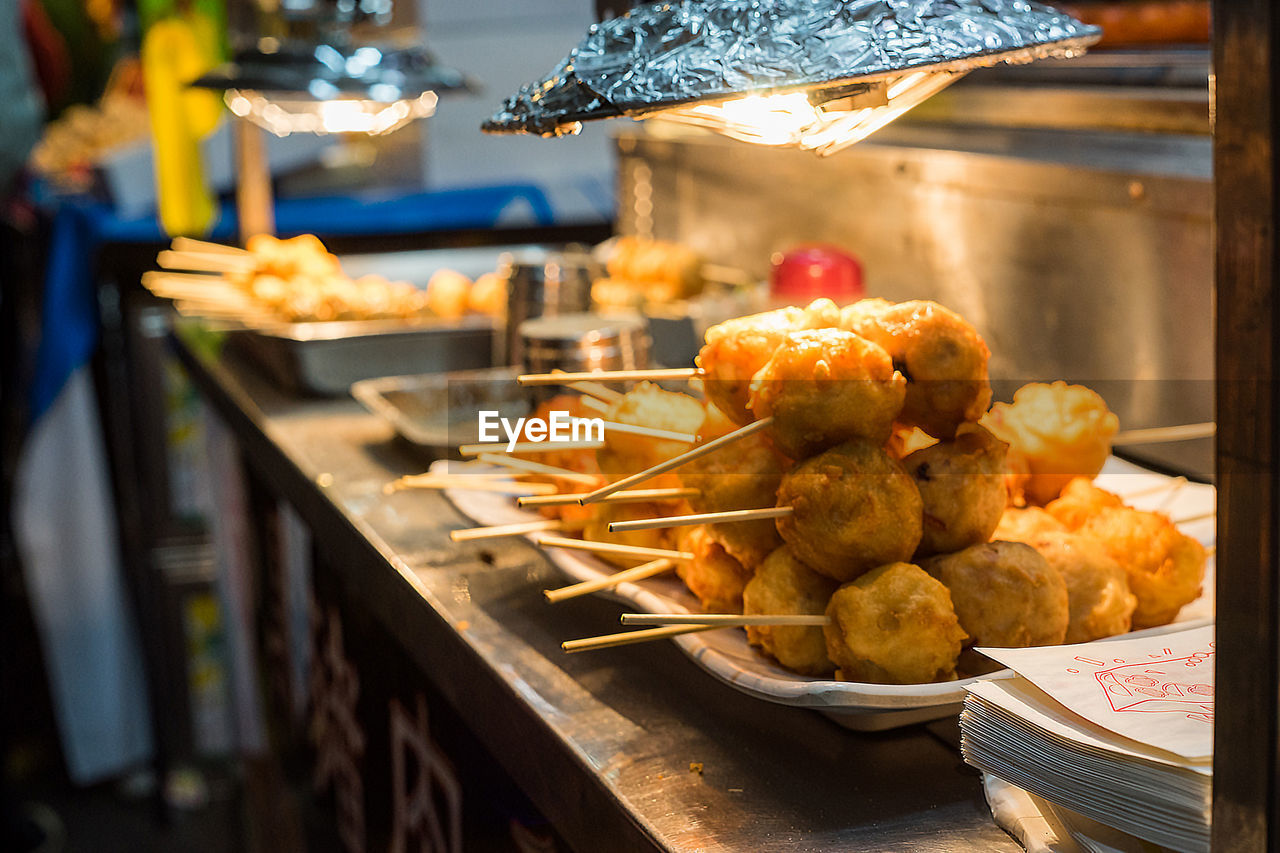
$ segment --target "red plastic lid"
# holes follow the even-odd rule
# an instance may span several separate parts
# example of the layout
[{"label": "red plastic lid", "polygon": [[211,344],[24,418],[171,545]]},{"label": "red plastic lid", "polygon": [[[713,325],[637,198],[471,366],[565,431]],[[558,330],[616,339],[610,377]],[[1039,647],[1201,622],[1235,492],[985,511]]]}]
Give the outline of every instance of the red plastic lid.
[{"label": "red plastic lid", "polygon": [[862,266],[855,257],[839,248],[828,245],[814,244],[798,246],[775,255],[771,276],[771,293],[774,298],[794,303],[808,302],[823,295],[839,302],[861,299],[865,293]]}]

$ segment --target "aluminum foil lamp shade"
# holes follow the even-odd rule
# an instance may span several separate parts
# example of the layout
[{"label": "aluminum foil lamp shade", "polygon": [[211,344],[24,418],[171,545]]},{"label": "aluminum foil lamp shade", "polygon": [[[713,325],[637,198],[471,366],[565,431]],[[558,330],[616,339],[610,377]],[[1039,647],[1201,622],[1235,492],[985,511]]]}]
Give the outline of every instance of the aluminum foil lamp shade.
[{"label": "aluminum foil lamp shade", "polygon": [[225,90],[224,99],[232,112],[281,137],[294,132],[321,133],[355,132],[376,135],[388,133],[416,119],[433,115],[439,94],[471,88],[462,73],[439,65],[422,48],[384,49],[369,45],[345,49],[329,45],[281,49],[270,39],[262,39],[257,49],[239,54],[236,60],[196,80],[194,86]]},{"label": "aluminum foil lamp shade", "polygon": [[556,136],[580,132],[582,122],[613,117],[662,118],[715,130],[731,137],[762,144],[800,146],[826,156],[855,143],[974,68],[993,64],[1077,55],[1099,39],[1101,32],[1047,6],[1023,0],[673,0],[639,6],[625,15],[597,24],[550,75],[519,90],[482,127],[487,132]]}]

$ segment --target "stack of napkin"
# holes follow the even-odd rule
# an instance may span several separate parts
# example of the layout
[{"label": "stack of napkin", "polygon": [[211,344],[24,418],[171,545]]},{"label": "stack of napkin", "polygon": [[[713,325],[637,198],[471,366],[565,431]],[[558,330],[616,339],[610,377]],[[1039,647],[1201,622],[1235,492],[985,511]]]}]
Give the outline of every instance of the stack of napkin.
[{"label": "stack of napkin", "polygon": [[1213,626],[1153,636],[1066,646],[1019,649],[982,649],[984,653],[1013,670],[1014,677],[979,682],[971,688],[960,719],[965,761],[1057,806],[1143,839],[1180,851],[1208,851],[1211,808],[1214,666]]}]

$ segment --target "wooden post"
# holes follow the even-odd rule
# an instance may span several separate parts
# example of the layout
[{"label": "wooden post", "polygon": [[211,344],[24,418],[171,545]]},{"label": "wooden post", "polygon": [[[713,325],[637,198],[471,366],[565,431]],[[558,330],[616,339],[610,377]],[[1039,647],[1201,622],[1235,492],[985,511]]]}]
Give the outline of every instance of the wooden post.
[{"label": "wooden post", "polygon": [[263,130],[245,118],[232,118],[234,142],[236,175],[236,202],[240,244],[244,245],[249,238],[258,234],[275,234],[275,228],[272,185]]},{"label": "wooden post", "polygon": [[1277,60],[1279,11],[1267,0],[1215,0],[1213,8],[1214,67],[1216,72],[1214,171],[1216,188],[1216,367],[1218,524],[1217,625],[1213,845],[1216,852],[1273,850],[1280,846],[1280,743],[1277,698],[1280,693],[1280,544],[1278,523],[1280,427],[1276,381],[1280,373],[1280,315],[1277,304],[1276,181],[1280,165],[1276,144]]}]

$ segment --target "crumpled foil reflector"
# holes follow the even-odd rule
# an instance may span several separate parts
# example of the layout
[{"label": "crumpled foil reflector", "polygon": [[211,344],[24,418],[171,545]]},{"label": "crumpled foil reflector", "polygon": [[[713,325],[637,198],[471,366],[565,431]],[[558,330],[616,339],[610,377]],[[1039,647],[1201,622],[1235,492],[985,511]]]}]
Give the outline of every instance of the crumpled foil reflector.
[{"label": "crumpled foil reflector", "polygon": [[974,67],[1077,53],[1096,41],[1102,32],[1049,7],[1024,0],[673,0],[636,7],[627,14],[593,26],[582,41],[550,75],[513,95],[482,127],[486,132],[522,132],[550,136],[577,132],[582,121],[623,115],[641,117],[663,110],[757,94],[768,94],[899,75],[916,70],[946,71],[953,77]]}]

